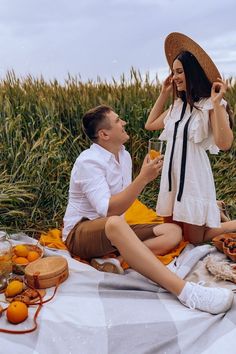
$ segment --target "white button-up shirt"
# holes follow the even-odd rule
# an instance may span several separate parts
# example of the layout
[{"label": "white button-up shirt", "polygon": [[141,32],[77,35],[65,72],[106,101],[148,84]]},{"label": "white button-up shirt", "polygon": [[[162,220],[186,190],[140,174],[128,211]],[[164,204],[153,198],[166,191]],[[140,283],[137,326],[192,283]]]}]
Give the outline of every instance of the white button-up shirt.
[{"label": "white button-up shirt", "polygon": [[70,231],[76,223],[80,221],[82,217],[85,217],[92,220],[101,217],[107,216],[108,206],[109,208],[109,200],[111,196],[120,192],[131,183],[132,175],[132,163],[130,155],[122,145],[122,147],[119,153],[119,162],[116,160],[114,155],[99,145],[94,143],[90,148],[82,152],[77,159],[72,169],[69,190],[69,199],[64,219],[63,239],[65,239]]}]

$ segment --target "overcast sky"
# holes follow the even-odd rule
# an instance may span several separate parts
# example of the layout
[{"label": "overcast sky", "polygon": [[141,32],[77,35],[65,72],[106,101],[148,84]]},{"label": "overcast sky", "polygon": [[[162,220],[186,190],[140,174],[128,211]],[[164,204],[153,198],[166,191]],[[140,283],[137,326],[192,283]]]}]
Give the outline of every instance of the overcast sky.
[{"label": "overcast sky", "polygon": [[236,76],[236,0],[98,0],[0,0],[0,47],[1,51],[0,70],[0,78],[4,77],[7,71],[13,69],[18,76],[24,76],[30,74],[36,77],[42,75],[47,80],[56,78],[62,83],[69,73],[73,76],[80,75],[83,81],[90,79],[96,81],[98,76],[109,81],[113,78],[118,79],[122,73],[128,75],[131,65],[143,73],[149,72],[152,78],[157,74],[161,81],[168,72],[168,68],[163,49],[164,38],[171,32],[176,31],[181,32],[191,37],[199,43],[211,56],[220,71],[225,77]]}]

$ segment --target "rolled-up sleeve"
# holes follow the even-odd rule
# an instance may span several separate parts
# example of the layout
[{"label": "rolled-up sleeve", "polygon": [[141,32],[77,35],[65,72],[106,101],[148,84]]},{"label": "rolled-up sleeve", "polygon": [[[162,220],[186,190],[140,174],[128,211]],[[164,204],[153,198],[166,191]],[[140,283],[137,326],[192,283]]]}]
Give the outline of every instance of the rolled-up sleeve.
[{"label": "rolled-up sleeve", "polygon": [[74,183],[79,184],[82,192],[84,194],[91,205],[92,208],[96,210],[97,214],[102,217],[106,217],[109,205],[109,202],[111,195],[110,189],[106,179],[106,171],[104,167],[99,160],[97,163],[93,160],[86,159],[86,160],[80,162],[80,163],[77,167],[77,172],[74,176]]}]

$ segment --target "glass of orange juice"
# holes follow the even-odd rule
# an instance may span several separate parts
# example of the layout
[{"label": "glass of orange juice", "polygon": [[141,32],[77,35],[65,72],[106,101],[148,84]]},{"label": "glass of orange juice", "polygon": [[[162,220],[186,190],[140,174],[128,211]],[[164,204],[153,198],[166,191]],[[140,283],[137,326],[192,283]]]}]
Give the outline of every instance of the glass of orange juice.
[{"label": "glass of orange juice", "polygon": [[162,153],[163,141],[161,141],[157,138],[150,138],[148,142],[148,152],[151,160],[155,159],[155,158],[160,156]]},{"label": "glass of orange juice", "polygon": [[7,235],[5,231],[0,231],[0,290],[4,289],[7,285],[8,279],[10,277],[12,270],[12,247]]}]

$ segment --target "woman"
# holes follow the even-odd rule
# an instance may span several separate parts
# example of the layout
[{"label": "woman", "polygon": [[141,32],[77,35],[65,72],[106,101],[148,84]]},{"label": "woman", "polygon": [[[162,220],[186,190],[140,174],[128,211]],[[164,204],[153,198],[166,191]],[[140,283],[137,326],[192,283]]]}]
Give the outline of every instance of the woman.
[{"label": "woman", "polygon": [[[228,232],[236,231],[236,221],[231,221],[220,224],[220,212],[216,200],[216,195],[213,176],[209,160],[206,151],[213,153],[218,153],[219,149],[225,151],[230,149],[233,141],[232,120],[227,102],[223,98],[227,88],[226,83],[221,79],[217,68],[210,58],[202,48],[190,38],[180,33],[171,33],[165,40],[165,50],[167,59],[172,71],[171,75],[164,81],[159,97],[151,111],[145,126],[149,130],[165,129],[160,136],[160,140],[167,140],[167,144],[159,194],[157,204],[157,213],[165,217],[168,222],[173,221],[182,226],[185,239],[193,243],[197,243],[210,240],[217,235]],[[173,95],[173,101],[170,109],[164,111],[165,105],[172,91]]]}]

